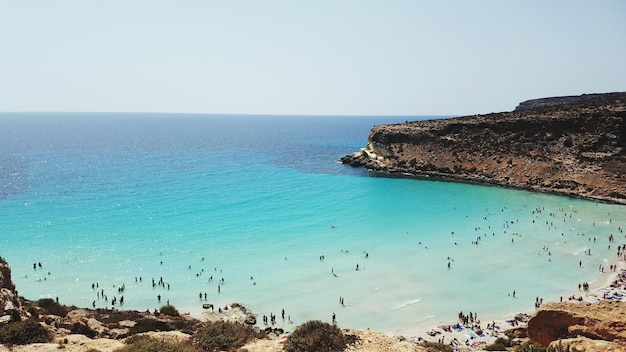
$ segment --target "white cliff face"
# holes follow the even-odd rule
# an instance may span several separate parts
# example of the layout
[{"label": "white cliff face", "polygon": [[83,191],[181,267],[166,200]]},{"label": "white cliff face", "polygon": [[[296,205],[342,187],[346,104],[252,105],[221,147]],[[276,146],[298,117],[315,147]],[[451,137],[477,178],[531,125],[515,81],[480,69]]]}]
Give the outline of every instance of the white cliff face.
[{"label": "white cliff face", "polygon": [[366,148],[372,153],[383,158],[386,158],[393,154],[392,153],[387,147],[386,147],[376,143],[370,142]]}]

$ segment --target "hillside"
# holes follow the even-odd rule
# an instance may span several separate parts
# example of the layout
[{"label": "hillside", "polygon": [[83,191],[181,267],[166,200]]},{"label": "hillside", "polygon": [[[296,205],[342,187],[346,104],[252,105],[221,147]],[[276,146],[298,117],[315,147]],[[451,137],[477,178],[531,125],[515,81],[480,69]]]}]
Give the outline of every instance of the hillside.
[{"label": "hillside", "polygon": [[514,111],[436,120],[419,121],[373,127],[368,139],[368,145],[360,151],[342,158],[343,163],[385,174],[469,182],[546,192],[616,203],[626,204],[626,152],[624,148],[626,137],[626,92],[537,99],[522,102]]}]

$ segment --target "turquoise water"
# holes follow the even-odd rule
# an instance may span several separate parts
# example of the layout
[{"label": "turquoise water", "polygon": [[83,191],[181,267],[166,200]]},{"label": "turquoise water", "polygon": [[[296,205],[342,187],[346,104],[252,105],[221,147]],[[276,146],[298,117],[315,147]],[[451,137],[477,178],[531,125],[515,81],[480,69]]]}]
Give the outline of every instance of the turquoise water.
[{"label": "turquoise water", "polygon": [[[9,261],[19,293],[29,299],[49,297],[81,307],[110,307],[111,298],[124,296],[124,309],[154,310],[168,301],[183,312],[201,313],[204,302],[219,305],[241,302],[260,315],[279,314],[283,308],[296,325],[310,319],[329,321],[335,312],[339,326],[408,334],[418,328],[455,320],[459,311],[478,312],[483,320],[507,318],[515,312],[532,310],[537,296],[552,301],[576,289],[578,282],[602,279],[598,267],[614,255],[607,238],[613,233],[619,244],[626,241],[619,229],[626,227],[626,208],[542,194],[454,183],[380,177],[337,163],[337,159],[364,146],[373,124],[403,122],[407,117],[307,117],[128,114],[4,114],[0,114],[0,254]],[[98,297],[92,283],[107,294],[108,301]],[[171,287],[151,286],[162,278]]]}]

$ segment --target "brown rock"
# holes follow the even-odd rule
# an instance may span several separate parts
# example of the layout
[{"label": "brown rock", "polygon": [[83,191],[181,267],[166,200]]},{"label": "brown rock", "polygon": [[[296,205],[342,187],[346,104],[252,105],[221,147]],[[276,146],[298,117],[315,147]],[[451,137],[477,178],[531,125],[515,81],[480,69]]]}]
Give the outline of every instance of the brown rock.
[{"label": "brown rock", "polygon": [[552,342],[549,347],[551,347],[558,351],[559,349],[574,352],[626,352],[626,346],[615,341],[594,340],[583,337],[577,337],[579,338],[566,339]]},{"label": "brown rock", "polygon": [[11,270],[8,264],[4,258],[0,257],[0,288],[15,292],[15,286],[11,279]]},{"label": "brown rock", "polygon": [[17,321],[29,317],[30,315],[23,307],[19,298],[18,293],[15,289],[15,286],[11,279],[11,270],[8,264],[4,258],[0,257],[0,323],[7,323],[13,321]]},{"label": "brown rock", "polygon": [[622,302],[602,301],[596,304],[588,303],[550,303],[541,307],[528,322],[527,333],[529,338],[532,342],[547,346],[554,341],[578,337],[583,337],[594,340],[612,341],[619,345],[626,345],[626,303]]}]

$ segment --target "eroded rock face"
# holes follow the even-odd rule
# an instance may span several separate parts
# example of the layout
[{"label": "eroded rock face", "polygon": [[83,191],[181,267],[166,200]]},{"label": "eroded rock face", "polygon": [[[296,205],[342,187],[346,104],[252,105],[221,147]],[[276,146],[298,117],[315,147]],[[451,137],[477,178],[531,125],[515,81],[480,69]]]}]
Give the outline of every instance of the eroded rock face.
[{"label": "eroded rock face", "polygon": [[15,291],[15,286],[11,279],[11,270],[8,264],[4,258],[0,257],[0,289],[6,289],[10,291]]},{"label": "eroded rock face", "polygon": [[0,324],[14,321],[18,321],[29,316],[22,306],[17,292],[11,278],[11,270],[8,264],[4,258],[0,257]]},{"label": "eroded rock face", "polygon": [[515,111],[437,120],[409,122],[400,124],[376,126],[372,129],[368,139],[368,146],[358,152],[341,159],[343,163],[376,171],[486,184],[548,192],[626,204],[626,93],[609,93],[569,97],[538,99],[522,103]]},{"label": "eroded rock face", "polygon": [[558,351],[560,347],[561,350],[573,352],[626,352],[626,345],[618,341],[614,341],[594,340],[583,337],[576,337],[578,338],[566,339],[552,342],[549,347],[551,347]]},{"label": "eroded rock face", "polygon": [[[532,342],[547,346],[557,340],[583,337],[591,340],[612,342],[619,346],[626,346],[626,303],[622,302],[602,301],[598,303],[549,303],[541,307],[528,322],[527,333],[529,338]],[[602,345],[599,341],[593,344]]]}]

